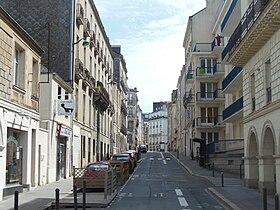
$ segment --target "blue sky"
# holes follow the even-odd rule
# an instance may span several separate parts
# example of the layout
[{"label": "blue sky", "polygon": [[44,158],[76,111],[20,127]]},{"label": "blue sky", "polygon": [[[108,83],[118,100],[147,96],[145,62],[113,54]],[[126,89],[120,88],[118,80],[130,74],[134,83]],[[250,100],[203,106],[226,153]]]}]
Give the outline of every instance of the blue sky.
[{"label": "blue sky", "polygon": [[94,0],[107,35],[109,38],[111,45],[121,45],[122,51],[127,64],[128,74],[128,83],[129,87],[137,87],[140,107],[144,113],[152,112],[152,103],[159,101],[171,101],[171,91],[176,89],[177,81],[184,62],[184,54],[183,41],[188,19],[188,17],[194,14],[206,6],[206,0],[108,0]]}]

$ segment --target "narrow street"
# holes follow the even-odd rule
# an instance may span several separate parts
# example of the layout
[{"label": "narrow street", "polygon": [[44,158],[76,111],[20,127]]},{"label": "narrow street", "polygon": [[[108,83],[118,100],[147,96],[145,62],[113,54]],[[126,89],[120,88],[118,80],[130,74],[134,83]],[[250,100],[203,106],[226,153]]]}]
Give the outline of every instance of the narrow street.
[{"label": "narrow street", "polygon": [[153,152],[142,154],[142,161],[135,170],[125,185],[120,189],[118,194],[111,204],[107,209],[118,210],[188,210],[205,209],[209,210],[214,209],[223,209],[223,207],[216,202],[205,190],[207,187],[211,187],[212,185],[209,181],[203,178],[196,177],[189,175],[185,169],[168,153]]}]

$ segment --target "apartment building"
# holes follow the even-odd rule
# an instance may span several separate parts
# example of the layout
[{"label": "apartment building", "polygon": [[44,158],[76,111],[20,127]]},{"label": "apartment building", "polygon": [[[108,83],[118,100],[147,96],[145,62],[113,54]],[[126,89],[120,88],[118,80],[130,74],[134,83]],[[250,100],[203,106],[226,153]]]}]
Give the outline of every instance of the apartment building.
[{"label": "apartment building", "polygon": [[129,88],[127,98],[127,114],[128,112],[127,121],[127,137],[128,149],[135,149],[136,151],[137,143],[139,141],[138,130],[139,125],[138,112],[137,114],[138,108],[138,97],[137,95],[138,91],[136,87],[134,88]]},{"label": "apartment building", "polygon": [[224,102],[225,98],[222,89],[222,82],[224,75],[224,68],[220,61],[214,45],[217,41],[216,37],[212,34],[212,30],[218,15],[217,11],[221,9],[224,1],[220,0],[208,0],[204,9],[189,17],[188,23],[185,34],[183,45],[185,49],[185,65],[181,73],[182,80],[181,84],[184,88],[178,91],[178,95],[182,100],[186,113],[186,119],[182,126],[182,122],[178,129],[179,137],[182,133],[186,142],[186,149],[185,153],[193,158],[199,157],[201,166],[206,164],[208,156],[215,153],[215,144],[221,139],[225,139],[225,124],[223,123],[222,114],[224,107]]},{"label": "apartment building", "polygon": [[169,102],[153,102],[153,110],[154,111],[149,114],[149,122],[148,120],[149,128],[148,149],[150,151],[167,151],[168,137],[168,113],[167,111]]},{"label": "apartment building", "polygon": [[[239,1],[225,1],[226,11],[227,15],[223,18],[222,27],[225,34],[228,28],[230,36],[223,52],[223,58],[226,63],[236,67],[242,68],[243,108],[244,140],[244,145],[245,183],[247,187],[258,188],[261,192],[265,187],[271,193],[280,193],[280,182],[278,178],[280,170],[279,127],[279,77],[280,27],[279,19],[280,15],[280,1],[274,0]],[[232,77],[232,82],[239,81],[238,74],[234,73],[235,77]]]},{"label": "apartment building", "polygon": [[113,82],[116,83],[116,87],[113,94],[115,111],[113,120],[114,132],[115,137],[113,138],[115,139],[114,144],[114,150],[113,154],[118,153],[124,152],[128,148],[127,141],[127,114],[128,116],[127,107],[127,100],[128,88],[127,79],[128,81],[126,63],[124,57],[121,53],[121,46],[114,46],[116,45],[112,46],[114,61],[114,71]]},{"label": "apartment building", "polygon": [[45,138],[41,138],[39,124],[40,119],[39,110],[39,102],[40,94],[39,89],[40,67],[42,50],[38,45],[8,13],[0,6],[0,44],[1,48],[0,53],[0,142],[0,201],[5,196],[12,194],[16,188],[20,193],[24,188],[31,189],[39,184],[38,174],[43,173],[42,166],[40,160],[41,158],[40,149],[44,143]]},{"label": "apartment building", "polygon": [[49,183],[70,177],[72,172],[72,166],[77,166],[78,162],[72,162],[78,159],[79,150],[76,149],[80,146],[73,145],[72,138],[73,117],[72,113],[74,108],[74,102],[72,96],[73,88],[55,73],[45,73],[40,75],[40,80],[49,82],[42,82],[40,85],[40,95],[44,97],[40,97],[40,106],[39,110],[40,114],[40,128],[45,129],[48,135],[46,139],[47,144],[41,149],[47,154],[44,154],[47,166],[46,175],[41,177],[45,179],[45,183]]},{"label": "apartment building", "polygon": [[110,147],[114,137],[111,130],[113,108],[112,103],[112,85],[111,80],[113,77],[113,60],[111,47],[107,36],[95,6],[93,0],[67,1],[60,5],[58,1],[38,1],[32,0],[27,2],[3,0],[1,4],[19,23],[43,48],[42,62],[47,68],[49,72],[56,72],[62,79],[70,84],[73,88],[73,98],[75,102],[75,110],[73,122],[73,146],[80,145],[79,148],[73,148],[80,151],[78,160],[73,161],[81,167],[92,161],[106,159],[111,150]]},{"label": "apartment building", "polygon": [[168,149],[171,151],[177,151],[177,133],[176,116],[176,106],[177,94],[177,90],[173,90],[171,96],[171,101],[168,105],[168,110],[167,108],[168,114],[168,129],[167,133],[168,139],[167,137],[168,145]]}]

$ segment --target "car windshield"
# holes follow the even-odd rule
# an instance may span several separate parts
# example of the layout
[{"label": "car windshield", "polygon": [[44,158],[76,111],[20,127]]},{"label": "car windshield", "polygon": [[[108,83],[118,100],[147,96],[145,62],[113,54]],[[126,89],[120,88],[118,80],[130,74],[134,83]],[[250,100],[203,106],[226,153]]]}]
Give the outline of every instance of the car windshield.
[{"label": "car windshield", "polygon": [[109,169],[109,165],[107,164],[92,164],[87,167],[88,171],[105,171]]},{"label": "car windshield", "polygon": [[125,159],[125,161],[128,160],[128,156],[113,156],[113,160],[115,160],[124,161]]}]

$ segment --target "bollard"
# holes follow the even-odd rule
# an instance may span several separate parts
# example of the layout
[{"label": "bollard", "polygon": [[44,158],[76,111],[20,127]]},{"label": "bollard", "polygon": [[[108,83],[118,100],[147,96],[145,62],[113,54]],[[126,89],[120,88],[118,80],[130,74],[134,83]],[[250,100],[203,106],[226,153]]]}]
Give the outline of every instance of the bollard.
[{"label": "bollard", "polygon": [[223,188],[224,186],[224,174],[222,170],[221,175],[221,184]]},{"label": "bollard", "polygon": [[177,159],[179,159],[179,150],[177,150]]},{"label": "bollard", "polygon": [[242,179],[242,164],[240,164],[240,179]]},{"label": "bollard", "polygon": [[57,187],[55,190],[55,197],[56,203],[55,201],[56,205],[56,208],[54,209],[59,210],[59,191],[60,191]]},{"label": "bollard", "polygon": [[75,185],[73,186],[74,200],[74,210],[78,210],[77,197],[77,186]]},{"label": "bollard", "polygon": [[263,210],[267,210],[267,189],[265,188],[263,188]]},{"label": "bollard", "polygon": [[214,164],[213,162],[212,175],[214,178],[215,176],[215,171]]},{"label": "bollard", "polygon": [[275,210],[279,210],[279,196],[276,192],[275,197]]},{"label": "bollard", "polygon": [[18,210],[18,200],[19,202],[18,197],[19,193],[17,189],[14,193],[14,210]]},{"label": "bollard", "polygon": [[83,180],[83,205],[82,209],[85,210],[86,208],[86,180]]}]

